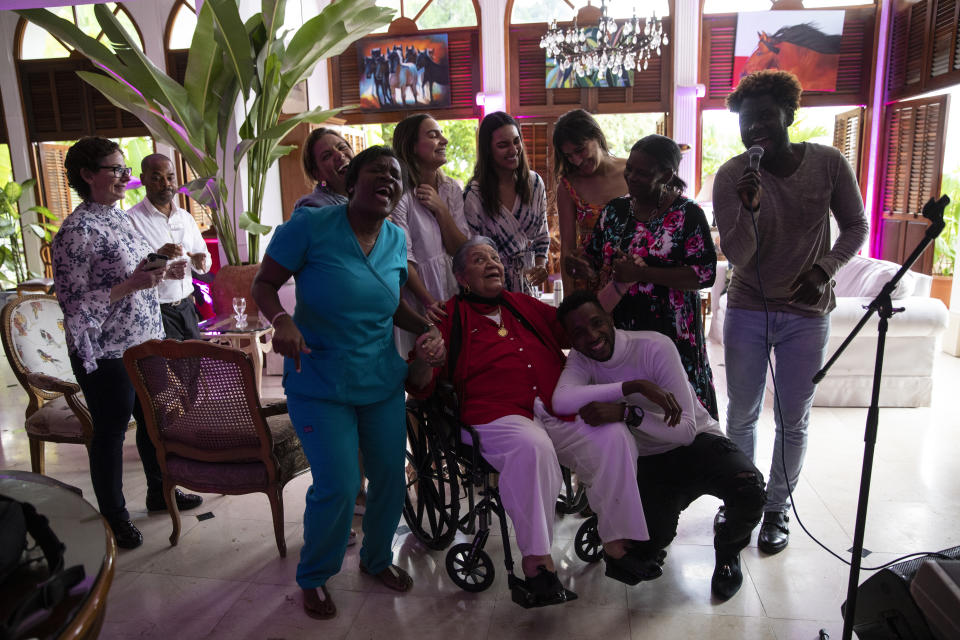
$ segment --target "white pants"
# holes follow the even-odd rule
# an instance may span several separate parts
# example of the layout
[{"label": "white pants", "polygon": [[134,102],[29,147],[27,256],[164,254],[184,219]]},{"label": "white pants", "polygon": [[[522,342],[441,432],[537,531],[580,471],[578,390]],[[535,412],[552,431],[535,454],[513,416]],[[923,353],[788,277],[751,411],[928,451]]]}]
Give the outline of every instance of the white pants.
[{"label": "white pants", "polygon": [[591,507],[598,515],[598,533],[604,542],[620,539],[649,540],[636,478],[637,449],[635,441],[622,422],[592,428],[579,419],[574,422],[565,422],[552,417],[543,410],[538,399],[535,419],[514,415],[505,416],[493,422],[477,426],[482,456],[499,472],[499,491],[504,508],[514,524],[518,546],[523,556],[543,556],[551,553],[555,504],[562,486],[561,464],[571,469],[584,484]]}]

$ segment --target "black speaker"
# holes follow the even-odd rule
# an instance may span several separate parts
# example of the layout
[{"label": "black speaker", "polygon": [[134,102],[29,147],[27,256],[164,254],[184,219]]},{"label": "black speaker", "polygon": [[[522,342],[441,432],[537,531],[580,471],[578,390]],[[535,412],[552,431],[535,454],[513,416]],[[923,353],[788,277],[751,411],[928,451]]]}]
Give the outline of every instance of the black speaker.
[{"label": "black speaker", "polygon": [[[923,556],[893,565],[876,573],[859,586],[853,629],[859,640],[930,640],[934,638],[924,616],[910,594],[910,584],[919,568],[928,557]],[[960,558],[960,546],[937,552],[942,556],[954,559]],[[845,615],[846,601],[840,611]]]}]

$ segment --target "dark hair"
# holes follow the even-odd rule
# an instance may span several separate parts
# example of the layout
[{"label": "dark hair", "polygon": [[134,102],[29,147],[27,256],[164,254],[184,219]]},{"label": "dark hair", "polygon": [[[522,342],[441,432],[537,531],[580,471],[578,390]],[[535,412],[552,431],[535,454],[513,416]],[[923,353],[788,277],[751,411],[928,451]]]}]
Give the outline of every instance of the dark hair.
[{"label": "dark hair", "polygon": [[578,289],[565,296],[557,310],[557,321],[566,329],[565,321],[568,315],[585,304],[591,303],[597,306],[602,312],[607,313],[599,301],[595,292],[591,290],[583,289]]},{"label": "dark hair", "polygon": [[85,202],[91,197],[90,185],[82,178],[81,170],[86,169],[94,173],[100,170],[100,166],[104,158],[120,150],[119,144],[106,138],[95,136],[88,136],[80,139],[68,150],[64,162],[68,183]]},{"label": "dark hair", "polygon": [[314,157],[313,148],[316,143],[324,136],[328,134],[335,135],[349,145],[345,138],[337,131],[326,127],[321,127],[312,130],[303,143],[301,156],[303,169],[307,177],[314,182],[318,182],[314,174],[318,168]]},{"label": "dark hair", "polygon": [[[399,159],[393,149],[384,145],[375,145],[365,149],[355,156],[348,165],[345,177],[345,188],[352,199],[350,191],[357,181],[361,169],[365,166],[383,157],[388,157],[397,159],[399,164]],[[403,171],[402,163],[400,163],[402,173]]]},{"label": "dark hair", "polygon": [[767,69],[749,74],[741,79],[736,89],[726,97],[726,106],[731,112],[739,113],[744,98],[770,95],[779,106],[785,110],[791,122],[795,112],[799,108],[802,87],[796,76],[790,72]]},{"label": "dark hair", "polygon": [[651,134],[637,141],[631,148],[631,153],[638,151],[645,153],[655,160],[661,170],[670,171],[673,177],[664,184],[667,186],[675,186],[681,191],[686,188],[686,184],[677,174],[682,156],[681,150],[675,141],[670,138],[656,134]]},{"label": "dark hair", "polygon": [[555,170],[558,178],[575,172],[576,168],[568,162],[560,147],[568,142],[579,145],[588,140],[596,140],[603,151],[609,153],[607,142],[602,130],[596,120],[586,111],[582,109],[575,109],[564,114],[555,122],[553,134],[553,148],[555,160]]},{"label": "dark hair", "polygon": [[[520,136],[520,126],[512,116],[503,112],[493,112],[484,117],[478,129],[477,158],[472,179],[477,182],[479,193],[484,211],[492,218],[500,216],[498,178],[491,148],[494,133],[503,126],[514,126]],[[532,194],[529,185],[530,169],[523,148],[521,148],[519,165],[515,172],[514,178],[515,188],[523,204],[530,204]],[[510,206],[514,203],[503,203]]]},{"label": "dark hair", "polygon": [[413,188],[419,185],[421,180],[421,173],[418,159],[415,153],[415,148],[419,138],[420,130],[423,121],[433,116],[425,113],[420,113],[409,116],[400,121],[394,129],[392,147],[401,163],[405,168],[405,188]]}]

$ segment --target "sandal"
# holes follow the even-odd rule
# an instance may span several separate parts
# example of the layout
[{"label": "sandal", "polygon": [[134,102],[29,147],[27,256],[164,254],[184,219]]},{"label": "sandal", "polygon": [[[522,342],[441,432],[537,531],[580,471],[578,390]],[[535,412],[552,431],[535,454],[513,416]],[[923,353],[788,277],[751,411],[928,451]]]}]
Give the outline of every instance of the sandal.
[{"label": "sandal", "polygon": [[399,567],[395,565],[391,565],[377,574],[372,574],[362,563],[358,566],[361,572],[376,578],[385,586],[395,591],[402,592],[409,591],[413,585],[413,581],[409,574]]},{"label": "sandal", "polygon": [[[324,585],[316,588],[302,589],[303,597],[303,607],[306,614],[310,617],[317,619],[328,619],[333,618],[336,614],[336,607]],[[321,600],[321,592],[323,597]]]}]

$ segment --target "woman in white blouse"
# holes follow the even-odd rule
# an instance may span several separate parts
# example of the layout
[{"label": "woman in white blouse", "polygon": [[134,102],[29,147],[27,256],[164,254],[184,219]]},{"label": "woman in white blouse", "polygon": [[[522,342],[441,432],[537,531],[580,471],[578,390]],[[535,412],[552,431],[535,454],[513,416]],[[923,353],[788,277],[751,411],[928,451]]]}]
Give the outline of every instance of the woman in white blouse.
[{"label": "woman in white blouse", "polygon": [[[405,192],[391,215],[391,219],[407,233],[408,280],[404,292],[404,297],[412,307],[433,322],[444,316],[443,303],[458,290],[452,271],[452,257],[460,246],[470,235],[463,211],[463,198],[460,186],[453,180],[445,176],[440,169],[446,162],[446,147],[448,142],[436,120],[426,114],[408,116],[396,126],[393,139],[393,148],[406,167]],[[408,346],[412,348],[412,339],[401,342],[402,355],[406,356]]]},{"label": "woman in white blouse", "polygon": [[530,295],[534,293],[532,287],[542,285],[548,274],[545,265],[550,242],[546,214],[545,186],[539,175],[529,169],[518,124],[511,116],[503,112],[492,112],[482,120],[478,132],[477,161],[472,179],[467,188],[464,198],[464,213],[472,234],[489,237],[495,242],[505,273],[505,289]]},{"label": "woman in white blouse", "polygon": [[[156,285],[164,278],[180,279],[184,276],[186,260],[148,265],[147,256],[152,250],[143,237],[135,231],[125,212],[118,206],[132,174],[117,143],[101,137],[86,137],[73,144],[64,161],[69,184],[84,201],[65,219],[52,244],[55,287],[63,315],[71,367],[82,390],[92,418],[94,434],[88,449],[92,482],[100,510],[114,532],[119,547],[132,548],[142,544],[142,536],[128,515],[122,489],[122,444],[132,413],[138,422],[136,441],[147,479],[147,509],[166,510],[161,474],[153,445],[143,422],[143,415],[122,360],[124,350],[151,339],[164,337]],[[176,491],[179,509],[197,507],[203,499]]]}]

